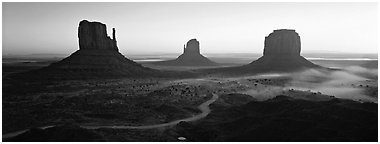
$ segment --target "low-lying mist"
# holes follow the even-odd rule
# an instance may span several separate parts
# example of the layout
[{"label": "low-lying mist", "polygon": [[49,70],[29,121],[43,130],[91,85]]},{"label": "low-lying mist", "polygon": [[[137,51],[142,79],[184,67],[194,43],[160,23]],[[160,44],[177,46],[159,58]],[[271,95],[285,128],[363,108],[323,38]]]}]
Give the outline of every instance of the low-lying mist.
[{"label": "low-lying mist", "polygon": [[290,79],[284,86],[267,86],[254,89],[243,92],[243,93],[251,95],[259,100],[264,100],[272,98],[278,95],[283,94],[292,89],[296,90],[305,91],[309,91],[315,93],[321,92],[319,93],[326,95],[334,96],[338,98],[349,99],[357,101],[372,102],[377,102],[377,95],[375,96],[366,95],[365,91],[370,88],[373,88],[377,90],[377,69],[369,69],[358,66],[351,66],[343,69],[334,71],[330,71],[318,69],[309,69],[304,71],[293,73],[271,74],[259,75],[255,77],[260,78],[270,78],[274,79],[276,77],[286,77]]}]

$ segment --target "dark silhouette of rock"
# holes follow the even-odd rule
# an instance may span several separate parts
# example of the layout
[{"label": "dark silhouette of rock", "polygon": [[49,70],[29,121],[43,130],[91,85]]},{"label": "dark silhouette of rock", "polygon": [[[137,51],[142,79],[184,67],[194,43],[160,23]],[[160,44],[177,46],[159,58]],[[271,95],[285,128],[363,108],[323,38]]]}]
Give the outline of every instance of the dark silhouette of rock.
[{"label": "dark silhouette of rock", "polygon": [[80,76],[81,77],[116,77],[120,76],[137,77],[155,74],[159,74],[159,71],[144,67],[126,58],[119,52],[116,41],[116,31],[113,27],[113,38],[111,39],[107,34],[106,25],[99,22],[88,22],[86,19],[80,22],[78,30],[79,45],[79,49],[74,53],[68,57],[56,63],[52,64],[48,67],[46,69],[55,71],[64,72],[64,78],[67,74]]},{"label": "dark silhouette of rock", "polygon": [[107,50],[113,50],[118,51],[118,48],[116,44],[115,30],[113,27],[113,39],[111,39],[108,35],[107,37],[106,25],[99,22],[89,22],[86,20],[84,20],[80,22],[78,30],[79,46],[80,50],[92,49]]},{"label": "dark silhouette of rock", "polygon": [[184,52],[178,58],[173,60],[163,61],[152,63],[158,65],[177,66],[214,66],[218,64],[212,61],[200,54],[200,43],[196,39],[192,39],[187,42],[186,46],[184,46]]},{"label": "dark silhouette of rock", "polygon": [[106,25],[99,22],[91,22],[84,20],[80,22],[78,29],[79,47],[77,51],[60,61],[52,64],[47,67],[30,72],[33,76],[28,77],[33,77],[53,79],[76,79],[99,78],[133,77],[160,76],[164,73],[160,71],[144,67],[124,57],[118,50],[116,39],[116,31],[113,27],[113,31],[112,40],[107,34]]},{"label": "dark silhouette of rock", "polygon": [[299,35],[293,30],[283,29],[278,30],[274,30],[270,35],[265,38],[265,43],[263,55],[262,57],[246,66],[251,67],[259,68],[263,70],[274,71],[290,71],[305,68],[319,67],[318,66],[307,60],[300,55],[301,49],[301,44]]},{"label": "dark silhouette of rock", "polygon": [[301,48],[300,38],[298,34],[293,30],[282,29],[278,30],[273,30],[275,31],[265,38],[265,43],[263,55],[271,57],[271,56],[275,57],[282,56],[300,56]]},{"label": "dark silhouette of rock", "polygon": [[300,38],[298,34],[295,30],[279,29],[281,30],[275,30],[265,38],[264,55],[257,60],[249,64],[250,66],[254,66],[270,70],[277,70],[282,71],[295,70],[301,68],[318,67],[300,55],[301,51],[301,42]]},{"label": "dark silhouette of rock", "polygon": [[288,72],[297,71],[308,68],[322,68],[322,67],[314,64],[306,59],[300,55],[301,50],[301,46],[300,37],[294,30],[283,29],[275,30],[269,35],[265,39],[265,44],[264,49],[263,56],[247,65],[240,66],[234,67],[203,70],[209,73],[219,73],[242,74],[250,74],[272,72]]},{"label": "dark silhouette of rock", "polygon": [[189,55],[193,55],[200,54],[200,50],[199,46],[200,48],[199,44],[200,45],[199,41],[196,40],[196,39],[192,39],[188,41],[186,45],[186,47],[184,47],[184,52],[183,54]]}]

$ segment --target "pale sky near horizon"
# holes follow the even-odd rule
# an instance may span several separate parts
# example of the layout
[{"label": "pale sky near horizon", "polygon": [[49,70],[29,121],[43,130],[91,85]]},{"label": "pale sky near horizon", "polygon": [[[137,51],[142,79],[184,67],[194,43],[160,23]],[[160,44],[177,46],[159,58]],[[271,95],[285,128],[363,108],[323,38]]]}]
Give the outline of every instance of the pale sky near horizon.
[{"label": "pale sky near horizon", "polygon": [[264,38],[275,29],[295,29],[301,37],[301,52],[337,52],[360,53],[377,53],[378,41],[377,28],[377,4],[373,2],[359,3],[262,3],[255,2],[247,3],[133,3],[49,3],[12,3],[2,2],[3,17],[2,48],[3,55],[12,54],[16,55],[45,53],[64,54],[69,54],[79,49],[77,33],[78,25],[81,20],[98,21],[107,25],[108,34],[111,35],[111,29],[116,27],[116,35],[120,52],[124,54],[148,54],[171,53],[182,53],[184,43],[193,38],[199,39],[202,53],[262,53],[264,46]]}]

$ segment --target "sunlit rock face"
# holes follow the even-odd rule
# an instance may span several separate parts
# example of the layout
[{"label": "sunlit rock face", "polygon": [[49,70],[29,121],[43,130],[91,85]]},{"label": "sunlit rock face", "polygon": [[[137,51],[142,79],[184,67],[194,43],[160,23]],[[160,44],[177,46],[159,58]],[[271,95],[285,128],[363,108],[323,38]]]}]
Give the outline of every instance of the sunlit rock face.
[{"label": "sunlit rock face", "polygon": [[186,44],[183,49],[183,54],[181,54],[177,59],[152,63],[158,65],[177,66],[214,66],[218,64],[212,61],[200,54],[200,42],[195,39],[190,39]]},{"label": "sunlit rock face", "polygon": [[265,38],[264,55],[265,56],[300,56],[301,48],[300,36],[293,30],[283,29],[279,29],[281,30],[275,30]]}]

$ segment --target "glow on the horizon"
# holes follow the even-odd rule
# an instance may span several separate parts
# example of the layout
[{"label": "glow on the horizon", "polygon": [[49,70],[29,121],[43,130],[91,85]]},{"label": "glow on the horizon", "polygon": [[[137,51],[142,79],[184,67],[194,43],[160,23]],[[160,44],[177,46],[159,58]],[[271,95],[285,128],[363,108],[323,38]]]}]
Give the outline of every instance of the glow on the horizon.
[{"label": "glow on the horizon", "polygon": [[116,28],[118,45],[121,52],[125,54],[174,53],[181,53],[183,45],[192,38],[196,38],[200,41],[201,53],[262,53],[264,45],[264,38],[275,29],[295,29],[301,37],[302,52],[338,52],[361,53],[377,53],[377,3],[239,3],[10,3],[4,2],[3,7],[3,54],[17,54],[50,53],[69,54],[78,49],[77,27],[80,21],[84,19],[106,23],[109,35],[112,27]]}]

